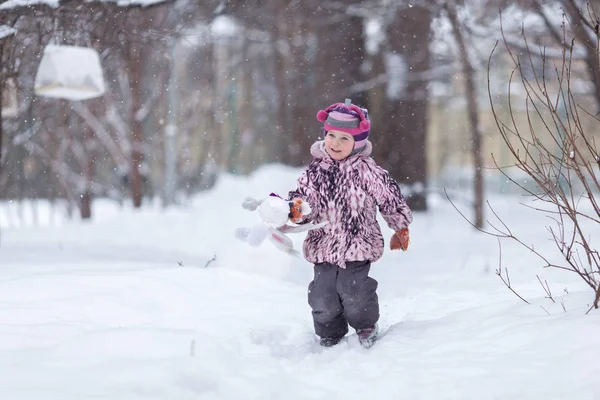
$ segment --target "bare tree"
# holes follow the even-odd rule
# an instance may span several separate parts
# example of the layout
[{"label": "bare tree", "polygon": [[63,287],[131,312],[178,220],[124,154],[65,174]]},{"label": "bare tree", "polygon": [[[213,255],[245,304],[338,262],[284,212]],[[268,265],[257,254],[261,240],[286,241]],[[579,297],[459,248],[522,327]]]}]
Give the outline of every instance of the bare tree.
[{"label": "bare tree", "polygon": [[[596,128],[600,120],[597,114],[589,109],[588,93],[579,93],[573,71],[579,68],[572,56],[577,50],[575,40],[567,36],[566,24],[562,24],[562,57],[558,63],[549,63],[543,49],[538,52],[531,50],[524,33],[523,46],[526,50],[524,57],[519,57],[505,40],[506,48],[515,68],[508,84],[510,89],[514,83],[523,89],[527,120],[524,124],[518,124],[514,109],[518,107],[509,88],[510,119],[505,121],[496,113],[490,87],[488,87],[489,97],[497,127],[507,148],[514,159],[514,165],[496,167],[513,183],[539,203],[534,209],[551,217],[555,224],[546,228],[561,257],[561,262],[554,261],[552,255],[541,252],[515,235],[496,213],[501,226],[481,231],[502,239],[508,239],[516,241],[539,257],[546,267],[564,270],[576,274],[592,289],[594,296],[591,308],[600,308],[600,255],[591,240],[590,230],[596,228],[600,221],[600,205],[598,201],[600,186],[598,171],[600,164],[600,152],[596,144]],[[508,171],[509,167],[517,168],[535,183],[534,187],[528,186],[513,178]],[[537,73],[533,63],[536,56],[544,61],[541,73]],[[599,14],[593,14],[594,26],[600,26]],[[596,28],[596,50],[600,42],[600,35]],[[533,71],[533,76],[523,71]]]},{"label": "bare tree", "polygon": [[[17,33],[12,41],[3,39],[1,84],[5,85],[12,72],[20,93],[20,119],[3,122],[1,162],[10,170],[0,170],[0,188],[3,197],[25,196],[37,198],[51,196],[67,198],[86,217],[91,215],[91,199],[97,195],[113,197],[124,183],[130,186],[135,205],[139,206],[149,177],[140,175],[140,168],[146,168],[145,159],[159,160],[162,152],[154,158],[147,155],[162,143],[163,129],[152,129],[167,115],[165,90],[169,59],[165,50],[169,38],[177,34],[182,27],[195,24],[216,7],[219,1],[196,2],[188,0],[167,1],[147,7],[136,5],[122,6],[114,2],[62,0],[55,9],[43,3],[0,10],[0,22],[15,26]],[[57,100],[40,98],[33,95],[33,78],[44,47],[51,41],[57,44],[90,46],[101,54],[108,91],[101,100],[65,104]],[[159,138],[147,141],[146,137]]]},{"label": "bare tree", "polygon": [[[594,84],[594,88],[591,93],[595,98],[597,105],[597,111],[600,111],[600,68],[597,38],[598,36],[599,27],[597,18],[600,13],[600,1],[596,0],[589,0],[579,4],[573,0],[560,0],[564,14],[564,21],[565,27],[572,36],[572,39],[578,43],[577,49],[581,52],[581,58],[589,75],[589,80]],[[553,39],[562,46],[565,38],[562,32],[561,27],[556,25],[548,15],[548,8],[546,3],[539,0],[532,1],[538,13],[543,19]]]},{"label": "bare tree", "polygon": [[[485,12],[480,13],[480,26],[471,33],[483,37],[501,36],[499,32],[494,32],[489,29],[491,19],[496,19],[498,9],[505,9],[509,6],[516,6],[523,11],[539,17],[539,22],[532,26],[528,26],[528,37],[531,47],[541,46],[546,48],[546,59],[560,61],[562,54],[561,49],[565,46],[563,30],[567,33],[567,37],[577,44],[576,49],[571,58],[580,62],[581,68],[572,73],[582,72],[587,76],[587,80],[593,85],[588,94],[596,100],[597,110],[600,110],[600,68],[598,64],[598,56],[596,40],[598,29],[596,18],[600,10],[600,0],[579,1],[571,0],[559,0],[555,1],[535,0],[528,1],[518,0],[486,0],[488,4]],[[509,43],[513,49],[523,52],[527,50],[519,39],[521,32],[521,24],[513,24],[511,28],[505,26],[502,39]],[[537,59],[537,53],[531,56]]]},{"label": "bare tree", "polygon": [[482,135],[479,120],[479,107],[477,99],[476,71],[467,48],[467,42],[464,34],[465,30],[460,21],[457,15],[456,4],[454,1],[447,1],[444,6],[451,24],[453,33],[458,46],[459,57],[463,72],[466,92],[468,118],[471,131],[471,150],[474,162],[474,223],[477,228],[483,228],[484,222],[483,209],[484,197],[483,164],[481,136]]},{"label": "bare tree", "polygon": [[[116,108],[121,111],[113,116],[122,118],[128,131],[122,133],[129,137],[130,163],[125,176],[130,188],[134,207],[138,208],[142,205],[144,181],[146,177],[142,173],[145,163],[144,123],[152,116],[152,112],[160,100],[166,100],[165,91],[168,75],[168,61],[166,47],[168,43],[168,30],[173,27],[165,26],[167,15],[166,6],[158,6],[151,9],[132,8],[123,13],[114,16],[120,29],[112,32],[100,29],[97,30],[98,39],[111,49],[109,56],[115,64],[120,64],[125,68],[114,71],[118,74],[123,71],[118,86],[125,109]],[[167,66],[167,68],[157,69],[158,66]],[[152,69],[153,75],[148,74]]]},{"label": "bare tree", "polygon": [[15,89],[12,83],[13,87],[9,87],[9,82],[14,82],[15,72],[14,52],[13,41],[13,36],[16,31],[9,25],[0,25],[0,170],[1,172],[4,157],[3,150],[3,116],[3,108],[8,106],[8,102],[13,99],[5,98],[9,89]]}]

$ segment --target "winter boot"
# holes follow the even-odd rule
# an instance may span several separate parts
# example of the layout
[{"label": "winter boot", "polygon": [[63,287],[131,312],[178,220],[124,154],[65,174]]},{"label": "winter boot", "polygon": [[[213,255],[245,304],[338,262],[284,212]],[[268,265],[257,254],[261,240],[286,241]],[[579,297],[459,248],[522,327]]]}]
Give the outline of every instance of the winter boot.
[{"label": "winter boot", "polygon": [[369,348],[374,345],[378,337],[378,326],[376,323],[373,327],[369,328],[361,329],[357,329],[356,332],[361,346],[365,348]]},{"label": "winter boot", "polygon": [[320,339],[320,345],[324,347],[332,347],[336,345],[342,341],[343,337],[324,337]]}]

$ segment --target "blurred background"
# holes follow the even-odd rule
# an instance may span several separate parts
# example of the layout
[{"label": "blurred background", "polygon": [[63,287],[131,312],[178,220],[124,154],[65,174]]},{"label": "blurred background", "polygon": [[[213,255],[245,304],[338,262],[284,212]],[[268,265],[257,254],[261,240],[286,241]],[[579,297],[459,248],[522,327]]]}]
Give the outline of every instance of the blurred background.
[{"label": "blurred background", "polygon": [[[0,199],[26,208],[31,200],[49,201],[55,212],[82,219],[93,218],[93,202],[100,199],[131,207],[186,205],[191,196],[210,189],[223,173],[247,175],[268,163],[300,168],[311,160],[309,146],[323,134],[315,115],[319,110],[347,98],[369,110],[374,159],[398,180],[414,211],[427,211],[427,193],[450,191],[477,209],[485,200],[486,193],[513,193],[517,190],[496,167],[510,166],[512,159],[498,131],[497,118],[527,126],[544,123],[527,113],[524,88],[515,72],[517,65],[529,80],[554,75],[564,63],[564,45],[576,44],[569,60],[570,89],[590,116],[597,115],[600,103],[600,67],[598,63],[598,25],[594,20],[600,1],[423,0],[419,2],[379,0],[243,0],[134,0],[128,1],[0,0],[0,91],[3,97],[0,124]],[[105,89],[100,96],[83,100],[45,96],[34,86],[47,45],[85,47],[98,53]],[[73,75],[85,66],[80,59],[57,65],[57,75]],[[597,119],[581,117],[580,122],[588,134],[597,135]],[[11,218],[17,223],[20,214],[18,206]]]}]

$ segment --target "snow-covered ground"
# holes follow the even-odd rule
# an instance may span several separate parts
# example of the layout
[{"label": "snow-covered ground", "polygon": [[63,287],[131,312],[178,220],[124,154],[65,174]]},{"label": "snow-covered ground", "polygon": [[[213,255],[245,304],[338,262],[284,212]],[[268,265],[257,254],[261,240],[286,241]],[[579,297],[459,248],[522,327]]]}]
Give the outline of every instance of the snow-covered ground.
[{"label": "snow-covered ground", "polygon": [[[473,230],[443,197],[430,197],[431,211],[416,214],[411,230],[412,244],[407,252],[388,252],[371,270],[379,285],[383,339],[368,351],[360,347],[354,334],[334,349],[320,349],[315,339],[305,291],[313,273],[309,262],[283,254],[268,242],[256,249],[234,239],[234,228],[258,223],[258,216],[239,207],[245,195],[260,197],[273,191],[284,194],[294,186],[299,170],[268,165],[249,178],[224,176],[214,190],[194,198],[190,205],[164,211],[154,207],[138,211],[117,208],[106,202],[95,202],[93,222],[67,221],[49,216],[44,206],[36,207],[38,224],[16,227],[14,204],[0,204],[0,400],[25,400],[248,399],[436,399],[556,399],[585,400],[600,399],[600,314],[595,310],[586,315],[593,294],[571,274],[541,268],[539,260],[515,244],[503,243],[501,264],[508,268],[514,288],[532,304],[525,304],[509,291],[494,273],[499,261],[498,241]],[[496,197],[490,201],[515,232],[540,249],[553,249],[544,226],[549,220],[517,204],[521,197]],[[556,303],[546,298],[536,275],[548,282]],[[292,237],[299,248],[305,234]],[[384,226],[386,239],[393,233]],[[467,204],[460,207],[470,216]]]}]

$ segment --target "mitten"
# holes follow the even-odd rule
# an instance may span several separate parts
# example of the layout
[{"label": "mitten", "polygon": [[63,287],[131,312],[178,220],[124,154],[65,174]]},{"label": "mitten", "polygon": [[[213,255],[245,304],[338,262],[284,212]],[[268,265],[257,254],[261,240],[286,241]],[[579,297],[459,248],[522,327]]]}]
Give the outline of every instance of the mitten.
[{"label": "mitten", "polygon": [[236,229],[235,234],[236,238],[245,242],[256,248],[258,246],[266,239],[270,233],[269,228],[264,225],[258,225],[251,227],[244,227]]},{"label": "mitten", "polygon": [[410,240],[409,235],[409,231],[407,227],[395,232],[390,241],[390,246],[391,250],[395,250],[400,249],[406,251],[408,247]]},{"label": "mitten", "polygon": [[300,223],[304,215],[310,214],[311,210],[309,204],[301,199],[294,199],[289,203],[290,209],[289,217],[292,223]]}]

